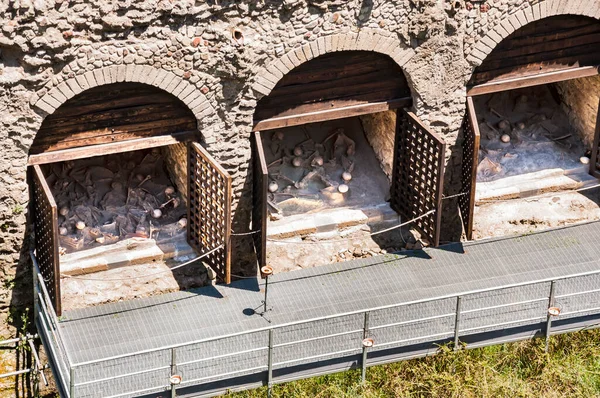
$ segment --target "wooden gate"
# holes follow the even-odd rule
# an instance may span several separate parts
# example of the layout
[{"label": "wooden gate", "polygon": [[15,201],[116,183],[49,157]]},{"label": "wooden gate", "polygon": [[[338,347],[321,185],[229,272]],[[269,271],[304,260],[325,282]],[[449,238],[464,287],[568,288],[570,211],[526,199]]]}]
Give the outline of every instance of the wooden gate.
[{"label": "wooden gate", "polygon": [[600,179],[600,104],[599,104],[596,124],[596,128],[593,148],[592,152],[592,156],[590,164],[590,174],[595,177]]},{"label": "wooden gate", "polygon": [[36,164],[32,169],[31,177],[33,190],[32,195],[32,205],[35,241],[35,255],[49,295],[54,304],[56,314],[60,316],[62,311],[61,306],[60,276],[59,261],[58,217],[56,204],[40,167]]},{"label": "wooden gate", "polygon": [[268,180],[268,171],[263,149],[260,132],[254,132],[252,141],[253,149],[253,171],[254,175],[253,192],[252,227],[255,250],[259,269],[266,265],[266,240],[267,218],[267,202]]},{"label": "wooden gate", "polygon": [[458,204],[462,220],[465,233],[468,240],[472,240],[473,226],[473,218],[475,201],[476,181],[480,141],[480,133],[472,97],[467,97],[467,108],[462,127],[463,132],[462,157],[461,188]]},{"label": "wooden gate", "polygon": [[230,269],[231,257],[230,237],[231,233],[231,177],[210,155],[199,143],[190,143],[188,150],[188,196],[189,200],[187,232],[189,243],[201,256],[221,246],[221,248],[204,257],[203,261],[215,271],[220,282],[230,283],[231,279]]},{"label": "wooden gate", "polygon": [[412,223],[434,247],[439,245],[445,153],[445,143],[441,137],[424,126],[420,120],[411,112],[398,112],[391,194],[391,207],[403,217],[403,221],[419,218]]}]

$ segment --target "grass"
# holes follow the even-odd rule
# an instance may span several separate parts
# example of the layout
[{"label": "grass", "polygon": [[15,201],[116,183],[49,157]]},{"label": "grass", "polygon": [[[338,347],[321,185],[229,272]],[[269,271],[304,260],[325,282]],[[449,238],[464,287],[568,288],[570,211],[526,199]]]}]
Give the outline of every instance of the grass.
[{"label": "grass", "polygon": [[[440,347],[438,355],[386,365],[372,367],[367,370],[367,382],[362,386],[360,382],[360,370],[355,370],[273,386],[273,397],[325,398],[334,397],[350,398],[359,397],[377,398],[382,397],[438,397],[442,398],[463,397],[537,397],[549,398],[568,397],[600,397],[600,330],[590,330],[551,338],[549,353],[544,353],[544,339],[539,339],[462,351],[455,353],[447,347]],[[254,390],[228,394],[234,398],[262,398],[266,396],[266,387]]]}]

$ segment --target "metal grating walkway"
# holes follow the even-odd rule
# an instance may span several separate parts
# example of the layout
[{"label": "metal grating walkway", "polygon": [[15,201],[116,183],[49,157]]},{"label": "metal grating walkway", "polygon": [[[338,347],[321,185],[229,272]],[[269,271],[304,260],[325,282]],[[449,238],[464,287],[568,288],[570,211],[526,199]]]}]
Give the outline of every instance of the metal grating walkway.
[{"label": "metal grating walkway", "polygon": [[[59,326],[71,364],[82,364],[85,371],[77,379],[85,388],[88,382],[110,376],[102,365],[85,369],[85,362],[185,343],[233,333],[271,327],[288,323],[401,303],[442,297],[438,300],[404,308],[402,313],[381,311],[372,315],[373,330],[386,321],[402,321],[411,314],[425,317],[454,311],[455,301],[451,297],[471,293],[470,299],[463,303],[464,312],[502,302],[506,296],[524,301],[520,308],[507,311],[492,311],[461,320],[466,335],[470,329],[483,333],[489,330],[480,326],[508,320],[517,312],[519,317],[544,315],[549,302],[531,297],[547,297],[550,280],[600,270],[600,221],[525,236],[442,246],[438,248],[340,263],[273,276],[269,283],[269,311],[265,317],[250,315],[248,309],[261,307],[263,283],[252,279],[235,282],[228,286],[217,286],[65,312]],[[559,286],[557,294],[565,295],[562,305],[566,308],[579,308],[584,304],[600,307],[600,295],[592,291],[600,288],[600,275],[589,275],[574,278]],[[391,349],[397,336],[415,336],[414,343],[429,343],[445,337],[444,331],[451,330],[454,318],[450,317],[416,328],[373,331],[377,342],[387,341]],[[345,330],[362,327],[362,318],[349,316],[321,326],[321,333],[334,333],[343,322]],[[104,387],[92,384],[87,393],[84,388],[78,396],[97,396],[124,393],[116,382]],[[227,352],[239,351],[266,343],[262,337],[227,341]],[[310,356],[311,347],[295,346],[279,353],[280,369],[296,364],[290,352],[297,349]],[[280,342],[291,339],[308,338],[319,331],[305,327],[286,330]],[[548,281],[532,287],[509,287],[515,283]],[[506,291],[480,294],[475,291],[506,286]],[[571,293],[592,290],[591,296],[568,298]],[[206,367],[230,369],[232,364],[222,361]],[[418,339],[439,328],[443,332],[428,339]],[[247,360],[262,365],[263,358],[249,356]],[[600,313],[599,309],[576,314],[580,316]],[[212,355],[218,355],[220,345],[214,345]],[[336,342],[334,346],[344,351],[344,343]],[[541,331],[537,328],[524,331],[530,334]],[[200,354],[189,351],[190,359]],[[528,325],[525,321],[514,326]],[[131,364],[122,369],[132,370]],[[219,381],[208,378],[207,382]]]}]

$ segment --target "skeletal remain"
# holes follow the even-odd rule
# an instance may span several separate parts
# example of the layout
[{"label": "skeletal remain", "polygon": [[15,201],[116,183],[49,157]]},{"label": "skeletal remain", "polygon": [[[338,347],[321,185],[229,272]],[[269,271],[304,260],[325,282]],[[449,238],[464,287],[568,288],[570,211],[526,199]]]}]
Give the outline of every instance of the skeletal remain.
[{"label": "skeletal remain", "polygon": [[282,212],[281,208],[277,206],[277,204],[270,200],[267,200],[267,204],[277,213],[282,213]]},{"label": "skeletal remain", "polygon": [[167,186],[164,191],[165,195],[169,196],[174,194],[175,192],[175,188],[171,186]]},{"label": "skeletal remain", "polygon": [[346,182],[349,182],[352,178],[352,176],[350,172],[345,171],[345,172],[342,173],[342,180]]},{"label": "skeletal remain", "polygon": [[[177,201],[178,201],[178,198],[172,198],[167,201],[163,203],[158,207],[163,208],[170,203]],[[176,206],[174,205],[174,207],[178,207]]]},{"label": "skeletal remain", "polygon": [[498,128],[504,131],[510,130],[510,122],[506,120],[501,120],[498,124]]},{"label": "skeletal remain", "polygon": [[[316,156],[312,159],[311,164],[311,166],[323,166],[324,162],[324,160],[322,156]],[[317,153],[319,152],[314,152]]]},{"label": "skeletal remain", "polygon": [[160,218],[162,215],[162,211],[159,209],[155,209],[151,211],[151,216],[156,219]]},{"label": "skeletal remain", "polygon": [[588,157],[584,156],[583,156],[581,157],[580,158],[580,162],[585,165],[589,164],[590,163],[590,159]]},{"label": "skeletal remain", "polygon": [[78,221],[76,224],[76,228],[79,230],[83,230],[86,226],[86,224],[82,221]]},{"label": "skeletal remain", "polygon": [[348,185],[344,184],[342,184],[338,186],[338,190],[340,193],[344,193],[348,192],[349,188]]},{"label": "skeletal remain", "polygon": [[147,175],[146,177],[142,179],[142,180],[138,185],[137,187],[139,188],[140,187],[146,182],[152,178],[150,175]]},{"label": "skeletal remain", "polygon": [[60,227],[59,230],[59,235],[64,236],[68,234],[68,229],[64,227]]},{"label": "skeletal remain", "polygon": [[296,167],[300,167],[302,164],[303,163],[301,158],[299,157],[295,157],[292,162],[293,166]]},{"label": "skeletal remain", "polygon": [[516,124],[517,129],[522,130],[523,130],[527,127],[526,126],[523,122],[520,122]]},{"label": "skeletal remain", "polygon": [[305,189],[307,186],[310,180],[316,175],[318,175],[318,172],[313,170],[305,175],[301,180],[294,184],[297,189]]},{"label": "skeletal remain", "polygon": [[296,146],[293,151],[293,154],[298,157],[302,156],[304,152],[303,150],[300,146]]},{"label": "skeletal remain", "polygon": [[511,137],[507,134],[503,134],[501,137],[501,141],[505,143],[509,143],[511,139]]},{"label": "skeletal remain", "polygon": [[187,223],[187,219],[185,218],[181,218],[177,223],[179,227],[183,229],[184,228],[186,227]]},{"label": "skeletal remain", "polygon": [[346,146],[345,154],[348,156],[354,156],[356,149],[356,145],[354,141],[348,137],[342,132],[339,132],[332,148],[332,157],[335,157],[335,154],[338,148],[342,146]]},{"label": "skeletal remain", "polygon": [[99,236],[101,237],[98,237],[94,240],[98,243],[103,244],[105,243],[105,237],[103,236]]},{"label": "skeletal remain", "polygon": [[69,208],[65,206],[66,207],[61,207],[59,211],[59,214],[63,216],[67,216],[68,215],[70,210],[69,209]]},{"label": "skeletal remain", "polygon": [[59,256],[62,256],[67,254],[67,249],[63,247],[59,247]]},{"label": "skeletal remain", "polygon": [[496,115],[497,116],[502,119],[506,119],[506,117],[501,114],[494,109],[495,108],[490,108],[490,112]]},{"label": "skeletal remain", "polygon": [[276,192],[278,189],[279,188],[277,183],[273,181],[269,183],[268,188],[269,192]]},{"label": "skeletal remain", "polygon": [[267,165],[267,168],[269,168],[283,161],[283,157],[281,158],[276,160]]},{"label": "skeletal remain", "polygon": [[355,165],[355,161],[344,156],[343,156],[341,160],[342,167],[343,167],[346,172],[351,173],[353,172]]}]

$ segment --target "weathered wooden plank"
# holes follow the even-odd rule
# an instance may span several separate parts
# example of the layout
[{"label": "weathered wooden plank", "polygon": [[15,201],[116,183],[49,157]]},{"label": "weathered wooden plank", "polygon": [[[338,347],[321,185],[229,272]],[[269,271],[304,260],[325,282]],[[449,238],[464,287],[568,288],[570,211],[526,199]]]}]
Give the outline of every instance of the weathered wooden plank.
[{"label": "weathered wooden plank", "polygon": [[486,94],[521,88],[559,82],[579,78],[594,76],[600,74],[600,66],[589,66],[570,69],[563,69],[561,70],[509,79],[495,79],[487,83],[474,86],[468,87],[467,92],[468,96],[473,96]]},{"label": "weathered wooden plank", "polygon": [[521,78],[537,74],[598,65],[600,64],[600,23],[592,18],[580,16],[554,16],[526,25],[502,41],[475,71],[469,83],[471,87],[506,79]]},{"label": "weathered wooden plank", "polygon": [[[347,107],[367,103],[379,103],[410,96],[410,89],[401,68],[388,56],[366,51],[349,51],[347,52],[326,54],[305,63],[294,69],[281,79],[269,95],[259,101],[254,118],[255,124],[268,119],[277,119]],[[270,121],[262,124],[261,129],[270,128],[282,121]],[[283,122],[294,126],[297,122],[293,118]],[[322,114],[329,118],[334,114]],[[305,118],[301,115],[298,119]]]},{"label": "weathered wooden plank", "polygon": [[176,144],[182,142],[192,141],[197,139],[198,132],[192,131],[185,131],[178,133],[168,135],[134,139],[127,141],[116,142],[83,147],[59,150],[30,155],[28,159],[28,165],[33,165],[46,164],[86,158],[105,155],[132,151]]},{"label": "weathered wooden plank", "polygon": [[30,154],[39,154],[46,151],[54,151],[93,145],[104,144],[153,136],[170,135],[178,132],[195,130],[197,122],[192,112],[176,97],[157,88],[139,83],[118,83],[92,88],[70,99],[44,120],[30,150]]},{"label": "weathered wooden plank", "polygon": [[279,117],[261,120],[255,123],[252,131],[264,131],[279,128],[338,119],[385,111],[393,109],[408,107],[413,103],[411,97],[406,97],[387,101],[355,105],[299,114],[294,114],[290,116]]}]

